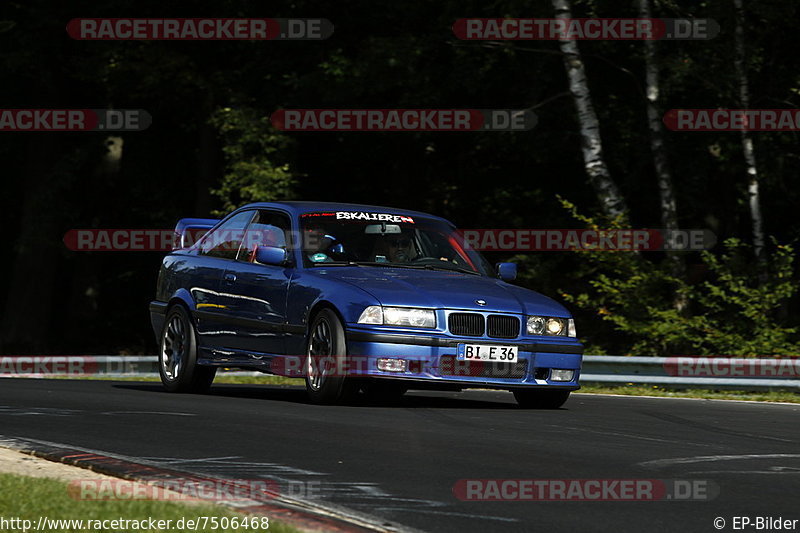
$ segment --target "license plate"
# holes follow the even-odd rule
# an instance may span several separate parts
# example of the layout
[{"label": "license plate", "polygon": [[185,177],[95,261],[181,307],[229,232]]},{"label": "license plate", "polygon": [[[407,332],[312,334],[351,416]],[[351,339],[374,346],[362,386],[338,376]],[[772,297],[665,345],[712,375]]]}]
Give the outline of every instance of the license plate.
[{"label": "license plate", "polygon": [[457,349],[457,360],[474,361],[506,362],[511,363],[517,362],[518,358],[518,346],[471,344],[458,344]]}]

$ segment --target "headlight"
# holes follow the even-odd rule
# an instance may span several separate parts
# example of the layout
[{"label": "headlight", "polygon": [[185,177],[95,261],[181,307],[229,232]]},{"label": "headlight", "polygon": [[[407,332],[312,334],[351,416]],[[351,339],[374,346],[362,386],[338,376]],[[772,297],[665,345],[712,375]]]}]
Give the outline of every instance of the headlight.
[{"label": "headlight", "polygon": [[426,309],[370,306],[361,313],[357,323],[368,324],[379,324],[405,326],[424,328],[436,328],[435,311]]},{"label": "headlight", "polygon": [[435,314],[433,310],[407,308],[383,307],[384,317],[384,323],[390,325],[402,325],[425,328],[436,328]]},{"label": "headlight", "polygon": [[526,330],[528,335],[564,336],[577,337],[574,320],[555,317],[529,316],[527,319],[527,325]]},{"label": "headlight", "polygon": [[527,333],[530,335],[543,335],[545,330],[545,320],[543,317],[535,316],[530,316],[527,320]]},{"label": "headlight", "polygon": [[548,318],[546,322],[546,326],[547,334],[552,335],[560,335],[564,331],[565,327],[565,321],[561,319],[557,318]]}]

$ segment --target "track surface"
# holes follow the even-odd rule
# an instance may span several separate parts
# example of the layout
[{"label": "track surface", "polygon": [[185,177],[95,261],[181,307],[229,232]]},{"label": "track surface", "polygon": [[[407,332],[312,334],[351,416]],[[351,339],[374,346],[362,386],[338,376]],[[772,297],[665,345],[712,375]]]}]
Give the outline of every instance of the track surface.
[{"label": "track surface", "polygon": [[[518,409],[509,393],[480,391],[461,393],[410,392],[396,407],[364,404],[328,407],[307,404],[303,390],[287,387],[216,385],[207,396],[167,394],[156,384],[123,382],[2,379],[0,383],[0,436],[43,440],[121,456],[184,471],[241,479],[273,478],[293,496],[308,497],[377,517],[396,526],[426,531],[715,531],[713,519],[723,517],[730,532],[732,516],[800,518],[797,505],[800,486],[800,406],[575,395],[557,411],[526,411]],[[458,500],[451,491],[458,479],[662,479],[705,480],[719,487],[719,495],[711,501],[604,502],[467,502]],[[668,459],[699,458],[675,462]]]}]

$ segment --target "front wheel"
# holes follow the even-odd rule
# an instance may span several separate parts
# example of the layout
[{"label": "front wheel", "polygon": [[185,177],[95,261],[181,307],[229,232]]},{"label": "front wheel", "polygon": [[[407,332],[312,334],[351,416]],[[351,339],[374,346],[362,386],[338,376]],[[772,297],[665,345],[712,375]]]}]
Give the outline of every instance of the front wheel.
[{"label": "front wheel", "polygon": [[526,409],[556,409],[562,406],[566,402],[570,395],[570,391],[558,390],[548,390],[537,389],[533,390],[515,390],[513,393],[520,407]]},{"label": "front wheel", "polygon": [[334,404],[350,400],[355,396],[359,388],[359,384],[355,379],[346,377],[346,342],[344,328],[336,313],[329,309],[322,309],[312,319],[307,340],[306,373],[306,386],[309,398],[313,403],[324,404]]},{"label": "front wheel", "polygon": [[163,386],[170,392],[193,392],[200,393],[205,392],[211,387],[217,368],[197,365],[197,352],[196,333],[188,312],[183,306],[178,304],[171,307],[167,313],[160,346],[159,365],[159,372]]}]

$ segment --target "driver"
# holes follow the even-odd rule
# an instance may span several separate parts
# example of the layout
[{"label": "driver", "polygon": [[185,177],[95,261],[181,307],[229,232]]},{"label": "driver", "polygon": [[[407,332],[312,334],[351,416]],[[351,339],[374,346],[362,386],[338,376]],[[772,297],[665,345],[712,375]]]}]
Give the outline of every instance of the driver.
[{"label": "driver", "polygon": [[383,238],[384,247],[388,261],[396,263],[404,263],[412,261],[418,257],[417,252],[410,237],[406,234],[401,234],[397,235],[388,235]]}]

